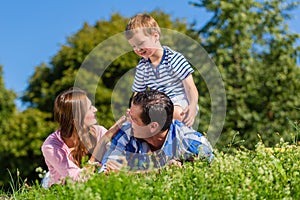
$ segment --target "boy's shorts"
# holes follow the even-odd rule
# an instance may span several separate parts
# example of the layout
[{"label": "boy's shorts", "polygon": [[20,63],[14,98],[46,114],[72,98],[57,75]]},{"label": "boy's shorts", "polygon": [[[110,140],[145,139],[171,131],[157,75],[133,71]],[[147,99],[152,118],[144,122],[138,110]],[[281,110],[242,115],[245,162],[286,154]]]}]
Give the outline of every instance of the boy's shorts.
[{"label": "boy's shorts", "polygon": [[[174,106],[179,106],[183,109],[185,109],[189,104],[188,100],[186,96],[187,95],[182,94],[181,95],[175,96],[171,98],[171,102],[172,101]],[[196,114],[197,114],[199,109],[198,104],[197,107]]]},{"label": "boy's shorts", "polygon": [[174,106],[179,106],[183,109],[187,107],[189,103],[188,104],[188,100],[186,96],[187,95],[182,95],[184,94],[176,96],[175,96],[171,98],[171,102],[172,101]]}]

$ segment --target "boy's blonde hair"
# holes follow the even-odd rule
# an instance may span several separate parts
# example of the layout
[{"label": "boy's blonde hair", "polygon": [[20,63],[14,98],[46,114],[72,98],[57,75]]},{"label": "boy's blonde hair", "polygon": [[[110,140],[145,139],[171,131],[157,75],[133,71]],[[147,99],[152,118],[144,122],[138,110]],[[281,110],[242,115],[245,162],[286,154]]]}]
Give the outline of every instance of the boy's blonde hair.
[{"label": "boy's blonde hair", "polygon": [[156,32],[160,35],[161,34],[159,25],[158,24],[154,18],[147,14],[138,14],[131,18],[126,27],[125,35],[127,39],[131,39],[136,32],[140,29],[143,29],[144,34],[147,35],[151,35],[155,32]]}]

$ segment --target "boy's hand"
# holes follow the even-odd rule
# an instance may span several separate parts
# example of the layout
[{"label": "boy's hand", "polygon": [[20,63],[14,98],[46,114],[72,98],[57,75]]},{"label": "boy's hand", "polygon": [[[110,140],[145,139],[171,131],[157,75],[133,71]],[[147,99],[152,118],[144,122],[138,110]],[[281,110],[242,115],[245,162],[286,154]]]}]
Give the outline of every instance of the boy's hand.
[{"label": "boy's hand", "polygon": [[197,110],[196,106],[189,105],[183,110],[182,115],[184,116],[183,120],[183,124],[184,122],[187,126],[191,127],[194,123],[195,118],[196,114],[196,110]]}]

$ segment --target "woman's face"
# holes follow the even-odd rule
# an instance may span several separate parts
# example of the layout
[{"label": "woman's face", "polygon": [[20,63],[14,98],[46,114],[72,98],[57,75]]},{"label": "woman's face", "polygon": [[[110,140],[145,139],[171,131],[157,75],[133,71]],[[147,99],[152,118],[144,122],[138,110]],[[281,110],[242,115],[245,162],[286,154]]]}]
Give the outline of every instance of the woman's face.
[{"label": "woman's face", "polygon": [[93,125],[97,123],[96,115],[95,113],[97,112],[97,108],[93,106],[91,102],[88,97],[86,97],[87,99],[87,111],[84,118],[84,125],[88,127]]}]

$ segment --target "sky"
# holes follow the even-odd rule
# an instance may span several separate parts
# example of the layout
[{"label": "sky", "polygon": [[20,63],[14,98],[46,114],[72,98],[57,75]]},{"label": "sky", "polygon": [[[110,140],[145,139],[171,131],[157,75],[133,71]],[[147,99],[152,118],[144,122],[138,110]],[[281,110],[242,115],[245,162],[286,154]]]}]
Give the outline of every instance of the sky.
[{"label": "sky", "polygon": [[[81,29],[84,22],[93,25],[100,20],[108,20],[113,13],[117,12],[126,17],[130,17],[141,12],[150,12],[156,9],[160,9],[174,18],[184,19],[189,23],[196,21],[199,27],[211,16],[205,10],[198,7],[194,7],[189,4],[189,0],[90,0],[53,0],[49,1],[29,0],[0,0],[0,64],[3,68],[3,76],[6,89],[14,90],[18,96],[21,96],[25,90],[29,79],[33,74],[36,67],[43,63],[49,63],[51,59],[59,50],[62,44],[66,44],[66,39]],[[294,18],[288,22],[291,32],[300,33],[300,7],[292,12]],[[196,3],[197,0],[190,0]]]}]

